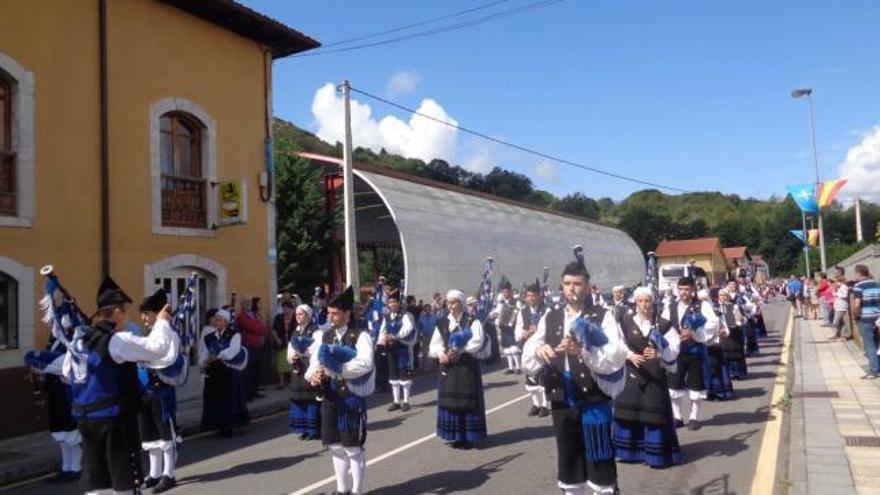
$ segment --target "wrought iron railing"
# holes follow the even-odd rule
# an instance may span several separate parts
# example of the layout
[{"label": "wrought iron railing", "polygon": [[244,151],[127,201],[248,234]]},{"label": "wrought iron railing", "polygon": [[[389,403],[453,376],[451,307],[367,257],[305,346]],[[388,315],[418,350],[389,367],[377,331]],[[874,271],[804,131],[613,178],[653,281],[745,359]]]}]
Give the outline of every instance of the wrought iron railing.
[{"label": "wrought iron railing", "polygon": [[194,228],[207,228],[207,180],[203,178],[196,178],[163,174],[161,178],[162,192],[162,226]]}]

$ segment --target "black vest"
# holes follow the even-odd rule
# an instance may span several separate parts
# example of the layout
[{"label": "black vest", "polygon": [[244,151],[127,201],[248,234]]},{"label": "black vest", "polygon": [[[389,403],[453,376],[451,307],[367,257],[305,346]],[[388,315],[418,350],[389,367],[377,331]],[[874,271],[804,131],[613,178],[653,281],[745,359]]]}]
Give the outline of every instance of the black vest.
[{"label": "black vest", "polygon": [[[669,306],[669,314],[670,316],[669,321],[672,327],[675,328],[678,333],[681,333],[682,329],[682,320],[685,315],[678,315],[678,299],[672,300]],[[687,308],[689,310],[694,313],[700,313],[702,305],[698,298],[694,298]]]},{"label": "black vest", "polygon": [[[482,393],[480,386],[480,372],[478,360],[469,353],[459,353],[457,359],[446,366],[445,373],[440,375],[438,395],[438,406],[455,411],[474,410],[479,407],[479,398]],[[470,315],[464,314],[458,326],[450,331],[448,318],[444,315],[437,321],[437,329],[443,339],[444,349],[448,349],[450,336],[471,323]]]},{"label": "black vest", "polygon": [[[346,332],[341,339],[337,339],[336,330],[331,328],[324,332],[322,336],[322,343],[327,345],[338,344],[349,346],[356,349],[358,340],[361,333],[365,330],[357,330],[349,326]],[[336,379],[326,381],[324,386],[328,388],[334,387],[334,392],[340,396],[344,396],[348,395],[348,388],[344,379]]]},{"label": "black vest", "polygon": [[[584,361],[583,357],[579,355],[575,358],[569,358],[569,369],[575,384],[574,391],[576,400],[590,402],[603,402],[611,399],[599,387],[593,378],[592,373]],[[565,368],[565,354],[557,354],[556,358],[545,367],[544,384],[548,399],[553,402],[563,402],[565,398],[563,375]],[[565,333],[565,306],[551,310],[545,317],[545,343],[553,349],[561,343]],[[591,303],[590,298],[581,313],[589,320],[601,326],[605,313],[604,309]]]}]

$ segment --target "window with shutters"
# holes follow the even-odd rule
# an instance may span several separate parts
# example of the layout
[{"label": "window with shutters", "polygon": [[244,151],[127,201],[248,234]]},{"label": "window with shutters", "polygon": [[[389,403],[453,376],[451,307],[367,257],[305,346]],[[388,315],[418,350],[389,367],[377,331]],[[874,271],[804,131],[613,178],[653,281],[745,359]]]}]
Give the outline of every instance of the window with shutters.
[{"label": "window with shutters", "polygon": [[207,228],[207,205],[208,181],[204,173],[202,152],[203,124],[192,115],[176,111],[163,114],[160,118],[160,150],[162,226],[181,227],[202,229]]}]

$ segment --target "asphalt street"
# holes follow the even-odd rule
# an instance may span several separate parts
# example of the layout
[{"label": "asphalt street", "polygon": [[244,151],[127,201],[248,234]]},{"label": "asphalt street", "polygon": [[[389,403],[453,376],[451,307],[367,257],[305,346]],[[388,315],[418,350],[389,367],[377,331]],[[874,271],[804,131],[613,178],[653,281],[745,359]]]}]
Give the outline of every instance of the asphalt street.
[{"label": "asphalt street", "polygon": [[[455,451],[433,436],[436,410],[435,376],[417,378],[410,412],[386,412],[391,394],[378,394],[370,397],[367,486],[373,494],[466,493],[535,494],[556,493],[555,476],[556,453],[550,418],[529,418],[525,413],[530,405],[523,388],[521,376],[503,374],[503,370],[496,367],[484,370],[489,436],[476,450]],[[619,465],[620,493],[721,494],[745,494],[749,491],[760,448],[764,424],[770,416],[770,394],[775,378],[788,311],[788,306],[780,303],[765,306],[765,316],[771,335],[761,342],[761,354],[749,361],[750,378],[735,383],[735,400],[705,403],[703,428],[697,431],[679,430],[685,464],[658,471],[641,465]],[[247,430],[232,439],[209,435],[186,439],[182,446],[177,478],[180,485],[169,494],[220,493],[247,494],[331,493],[335,487],[329,455],[318,441],[306,442],[289,433],[286,415],[277,415],[255,420]],[[77,494],[75,484],[57,487],[40,480],[8,492],[24,494]]]}]

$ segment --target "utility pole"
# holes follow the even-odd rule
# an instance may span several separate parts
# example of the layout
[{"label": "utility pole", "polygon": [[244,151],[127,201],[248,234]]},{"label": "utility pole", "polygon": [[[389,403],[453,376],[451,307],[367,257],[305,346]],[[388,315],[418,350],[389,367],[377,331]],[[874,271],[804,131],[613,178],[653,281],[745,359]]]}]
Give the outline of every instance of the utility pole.
[{"label": "utility pole", "polygon": [[359,280],[359,270],[355,221],[353,172],[353,153],[350,104],[350,82],[346,79],[342,84],[342,88],[344,103],[344,124],[345,134],[343,152],[343,184],[345,251],[346,284],[354,289],[355,297],[358,298],[360,285]]},{"label": "utility pole", "polygon": [[811,277],[809,253],[808,231],[806,227],[806,217],[805,212],[802,211],[803,239],[803,248],[805,259],[806,275],[807,279]]},{"label": "utility pole", "polygon": [[[791,96],[794,98],[806,97],[808,102],[809,110],[811,134],[811,142],[814,161],[815,175],[815,190],[817,195],[820,193],[821,183],[820,184],[818,157],[816,143],[815,114],[811,95],[813,90],[809,88],[796,89],[791,92]],[[826,273],[826,258],[822,215],[821,208],[817,208],[818,228],[820,253],[821,271]]]},{"label": "utility pole", "polygon": [[857,242],[862,243],[864,240],[862,226],[861,214],[860,205],[860,197],[856,196],[855,199],[855,210],[856,228],[856,232]]}]

